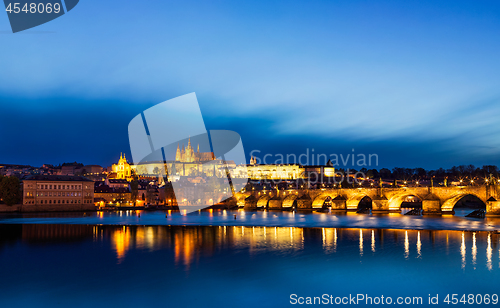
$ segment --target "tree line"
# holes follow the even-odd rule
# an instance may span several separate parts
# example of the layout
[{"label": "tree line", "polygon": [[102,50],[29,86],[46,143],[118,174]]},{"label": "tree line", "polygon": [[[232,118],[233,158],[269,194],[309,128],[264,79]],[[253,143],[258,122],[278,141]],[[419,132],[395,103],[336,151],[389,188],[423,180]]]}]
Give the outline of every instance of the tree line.
[{"label": "tree line", "polygon": [[22,199],[21,187],[19,179],[17,177],[11,176],[8,177],[0,175],[0,198],[5,204],[11,206],[20,203]]},{"label": "tree line", "polygon": [[[375,179],[379,178],[388,179],[405,179],[409,180],[416,179],[422,180],[426,179],[435,178],[461,179],[488,178],[492,176],[495,178],[499,178],[500,174],[498,167],[493,165],[484,165],[480,168],[473,165],[461,165],[459,166],[454,166],[448,169],[441,168],[433,170],[427,170],[423,168],[408,168],[396,167],[391,170],[386,168],[378,169],[369,169],[363,168],[358,171],[362,173],[368,178]],[[355,170],[349,170],[349,172],[354,173],[359,172]],[[347,172],[347,170],[338,169],[341,172]]]}]

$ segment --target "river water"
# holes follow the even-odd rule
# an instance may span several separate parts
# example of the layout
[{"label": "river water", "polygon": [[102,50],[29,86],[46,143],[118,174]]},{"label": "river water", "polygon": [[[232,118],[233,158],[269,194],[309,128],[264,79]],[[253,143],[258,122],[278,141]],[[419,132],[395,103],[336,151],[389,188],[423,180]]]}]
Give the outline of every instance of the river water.
[{"label": "river water", "polygon": [[457,230],[500,231],[500,218],[492,218],[480,219],[463,217],[473,210],[458,210],[454,215],[432,216],[407,216],[400,214],[386,214],[374,215],[350,213],[329,213],[280,211],[209,210],[193,212],[183,216],[179,212],[167,211],[150,211],[130,210],[129,211],[107,212],[72,213],[22,214],[6,214],[0,215],[0,224],[81,224],[104,225],[193,225],[212,226],[216,225],[225,226],[267,226],[298,227],[325,227],[348,228],[380,228],[434,230]]},{"label": "river water", "polygon": [[272,307],[291,306],[291,298],[329,296],[333,299],[364,294],[376,300],[383,296],[394,301],[399,297],[411,300],[421,298],[424,306],[428,305],[429,295],[437,299],[440,306],[450,306],[444,302],[447,294],[456,294],[467,302],[471,293],[475,300],[489,298],[491,307],[493,295],[500,293],[500,247],[499,220],[456,217],[415,217],[391,215],[376,216],[359,214],[339,215],[320,213],[217,211],[199,212],[184,216],[175,213],[130,211],[107,213],[22,215],[3,215],[0,219],[0,261],[3,266],[0,282],[0,307],[140,307],[149,306],[172,307]]}]

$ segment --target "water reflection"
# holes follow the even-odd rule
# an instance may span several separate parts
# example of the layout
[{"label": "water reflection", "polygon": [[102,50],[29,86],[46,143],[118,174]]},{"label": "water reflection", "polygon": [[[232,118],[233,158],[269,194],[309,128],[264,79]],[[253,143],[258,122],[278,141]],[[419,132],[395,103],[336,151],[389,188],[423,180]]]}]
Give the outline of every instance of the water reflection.
[{"label": "water reflection", "polygon": [[359,231],[359,246],[360,256],[363,256],[363,232],[361,228]]},{"label": "water reflection", "polygon": [[408,235],[408,231],[405,231],[405,240],[404,244],[405,252],[405,259],[408,259],[409,257],[409,244]]},{"label": "water reflection", "polygon": [[328,228],[322,228],[323,246],[325,253],[334,253],[336,250],[337,235],[337,231],[336,229]]},{"label": "water reflection", "polygon": [[[173,263],[188,270],[203,259],[222,252],[231,253],[237,251],[252,256],[270,253],[284,255],[302,253],[311,250],[319,249],[320,253],[351,256],[358,254],[366,261],[373,256],[381,255],[410,262],[422,261],[436,255],[436,251],[445,255],[444,248],[449,247],[451,252],[458,252],[449,254],[450,264],[465,270],[485,269],[494,271],[493,260],[500,259],[500,250],[496,248],[500,239],[499,233],[485,232],[411,230],[317,228],[229,226],[105,226],[71,225],[0,225],[0,251],[7,241],[21,241],[29,244],[90,241],[109,248],[113,252],[115,264],[124,264],[132,251],[152,252],[161,250],[171,254]],[[364,249],[364,235],[367,231],[370,236],[370,249],[372,253],[367,255]],[[471,259],[467,260],[467,246],[471,247]],[[416,239],[416,245],[410,244]]]},{"label": "water reflection", "polygon": [[492,255],[491,238],[491,234],[488,234],[487,243],[487,249],[486,253],[487,255],[487,266],[488,270],[492,271]]},{"label": "water reflection", "polygon": [[421,258],[421,251],[422,245],[420,237],[420,231],[418,231],[417,236],[417,258]]},{"label": "water reflection", "polygon": [[472,251],[472,264],[474,268],[475,270],[476,268],[477,254],[476,237],[476,232],[473,232],[473,236]]},{"label": "water reflection", "polygon": [[466,264],[466,251],[465,238],[465,234],[466,233],[462,232],[461,250],[462,264],[462,269],[464,269]]},{"label": "water reflection", "polygon": [[376,252],[375,245],[375,237],[374,230],[372,230],[371,235],[372,236],[371,239],[371,246],[372,252]]}]

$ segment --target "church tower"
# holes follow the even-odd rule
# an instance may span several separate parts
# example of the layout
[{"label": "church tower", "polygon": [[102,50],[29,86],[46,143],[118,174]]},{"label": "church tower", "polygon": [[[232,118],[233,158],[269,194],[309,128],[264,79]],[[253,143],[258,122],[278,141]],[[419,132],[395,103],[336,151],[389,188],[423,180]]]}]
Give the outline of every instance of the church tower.
[{"label": "church tower", "polygon": [[181,153],[180,151],[179,144],[178,142],[178,147],[177,147],[175,160],[177,161],[181,161],[182,159]]},{"label": "church tower", "polygon": [[188,140],[188,144],[186,148],[185,155],[185,162],[193,162],[194,160],[194,151],[191,144],[190,137]]},{"label": "church tower", "polygon": [[250,165],[256,165],[257,164],[256,157],[255,159],[252,155],[251,157],[250,161]]},{"label": "church tower", "polygon": [[125,154],[121,153],[120,154],[120,158],[118,162],[118,164],[113,164],[112,167],[112,171],[116,173],[116,178],[119,179],[127,179],[127,180],[131,178],[131,167],[129,163],[128,163],[126,159]]}]

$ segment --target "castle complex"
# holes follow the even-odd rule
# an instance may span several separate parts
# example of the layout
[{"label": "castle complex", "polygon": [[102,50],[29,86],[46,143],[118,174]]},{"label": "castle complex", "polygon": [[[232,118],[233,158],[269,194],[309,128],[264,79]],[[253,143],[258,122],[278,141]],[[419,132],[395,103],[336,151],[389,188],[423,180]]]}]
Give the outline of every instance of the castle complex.
[{"label": "castle complex", "polygon": [[191,145],[191,143],[190,138],[189,138],[187,147],[182,146],[182,151],[179,147],[179,143],[178,145],[176,153],[175,161],[186,163],[197,162],[204,162],[212,160],[215,160],[214,153],[212,152],[201,152],[200,154],[199,144],[198,144],[196,153]]},{"label": "castle complex", "polygon": [[233,161],[226,161],[226,163],[216,159],[213,152],[200,152],[198,144],[196,152],[193,147],[189,138],[187,147],[183,145],[177,147],[175,161],[159,162],[161,161],[145,162],[135,165],[130,165],[127,161],[124,154],[121,154],[118,164],[113,164],[111,172],[116,173],[116,179],[123,179],[132,180],[132,171],[139,175],[157,175],[162,174],[167,169],[169,177],[195,175],[193,174],[204,173],[211,176],[215,173],[225,172],[226,165],[234,178],[248,178],[256,180],[295,180],[301,178],[307,178],[312,172],[320,176],[333,177],[335,172],[335,168],[331,166],[303,166],[296,164],[269,164],[265,165],[257,164],[256,157],[251,157],[250,164],[236,166]]},{"label": "castle complex", "polygon": [[175,160],[163,162],[159,161],[142,162],[136,165],[130,165],[127,161],[124,154],[121,154],[118,164],[112,164],[112,172],[116,174],[116,179],[123,179],[132,180],[132,173],[134,172],[138,175],[158,175],[163,174],[166,169],[169,177],[182,176],[186,176],[201,173],[209,175],[219,171],[219,165],[222,166],[222,162],[216,159],[213,152],[200,152],[199,145],[197,146],[197,150],[195,151],[191,144],[191,140],[189,138],[187,146],[182,145],[182,147],[178,146],[176,151]]}]

